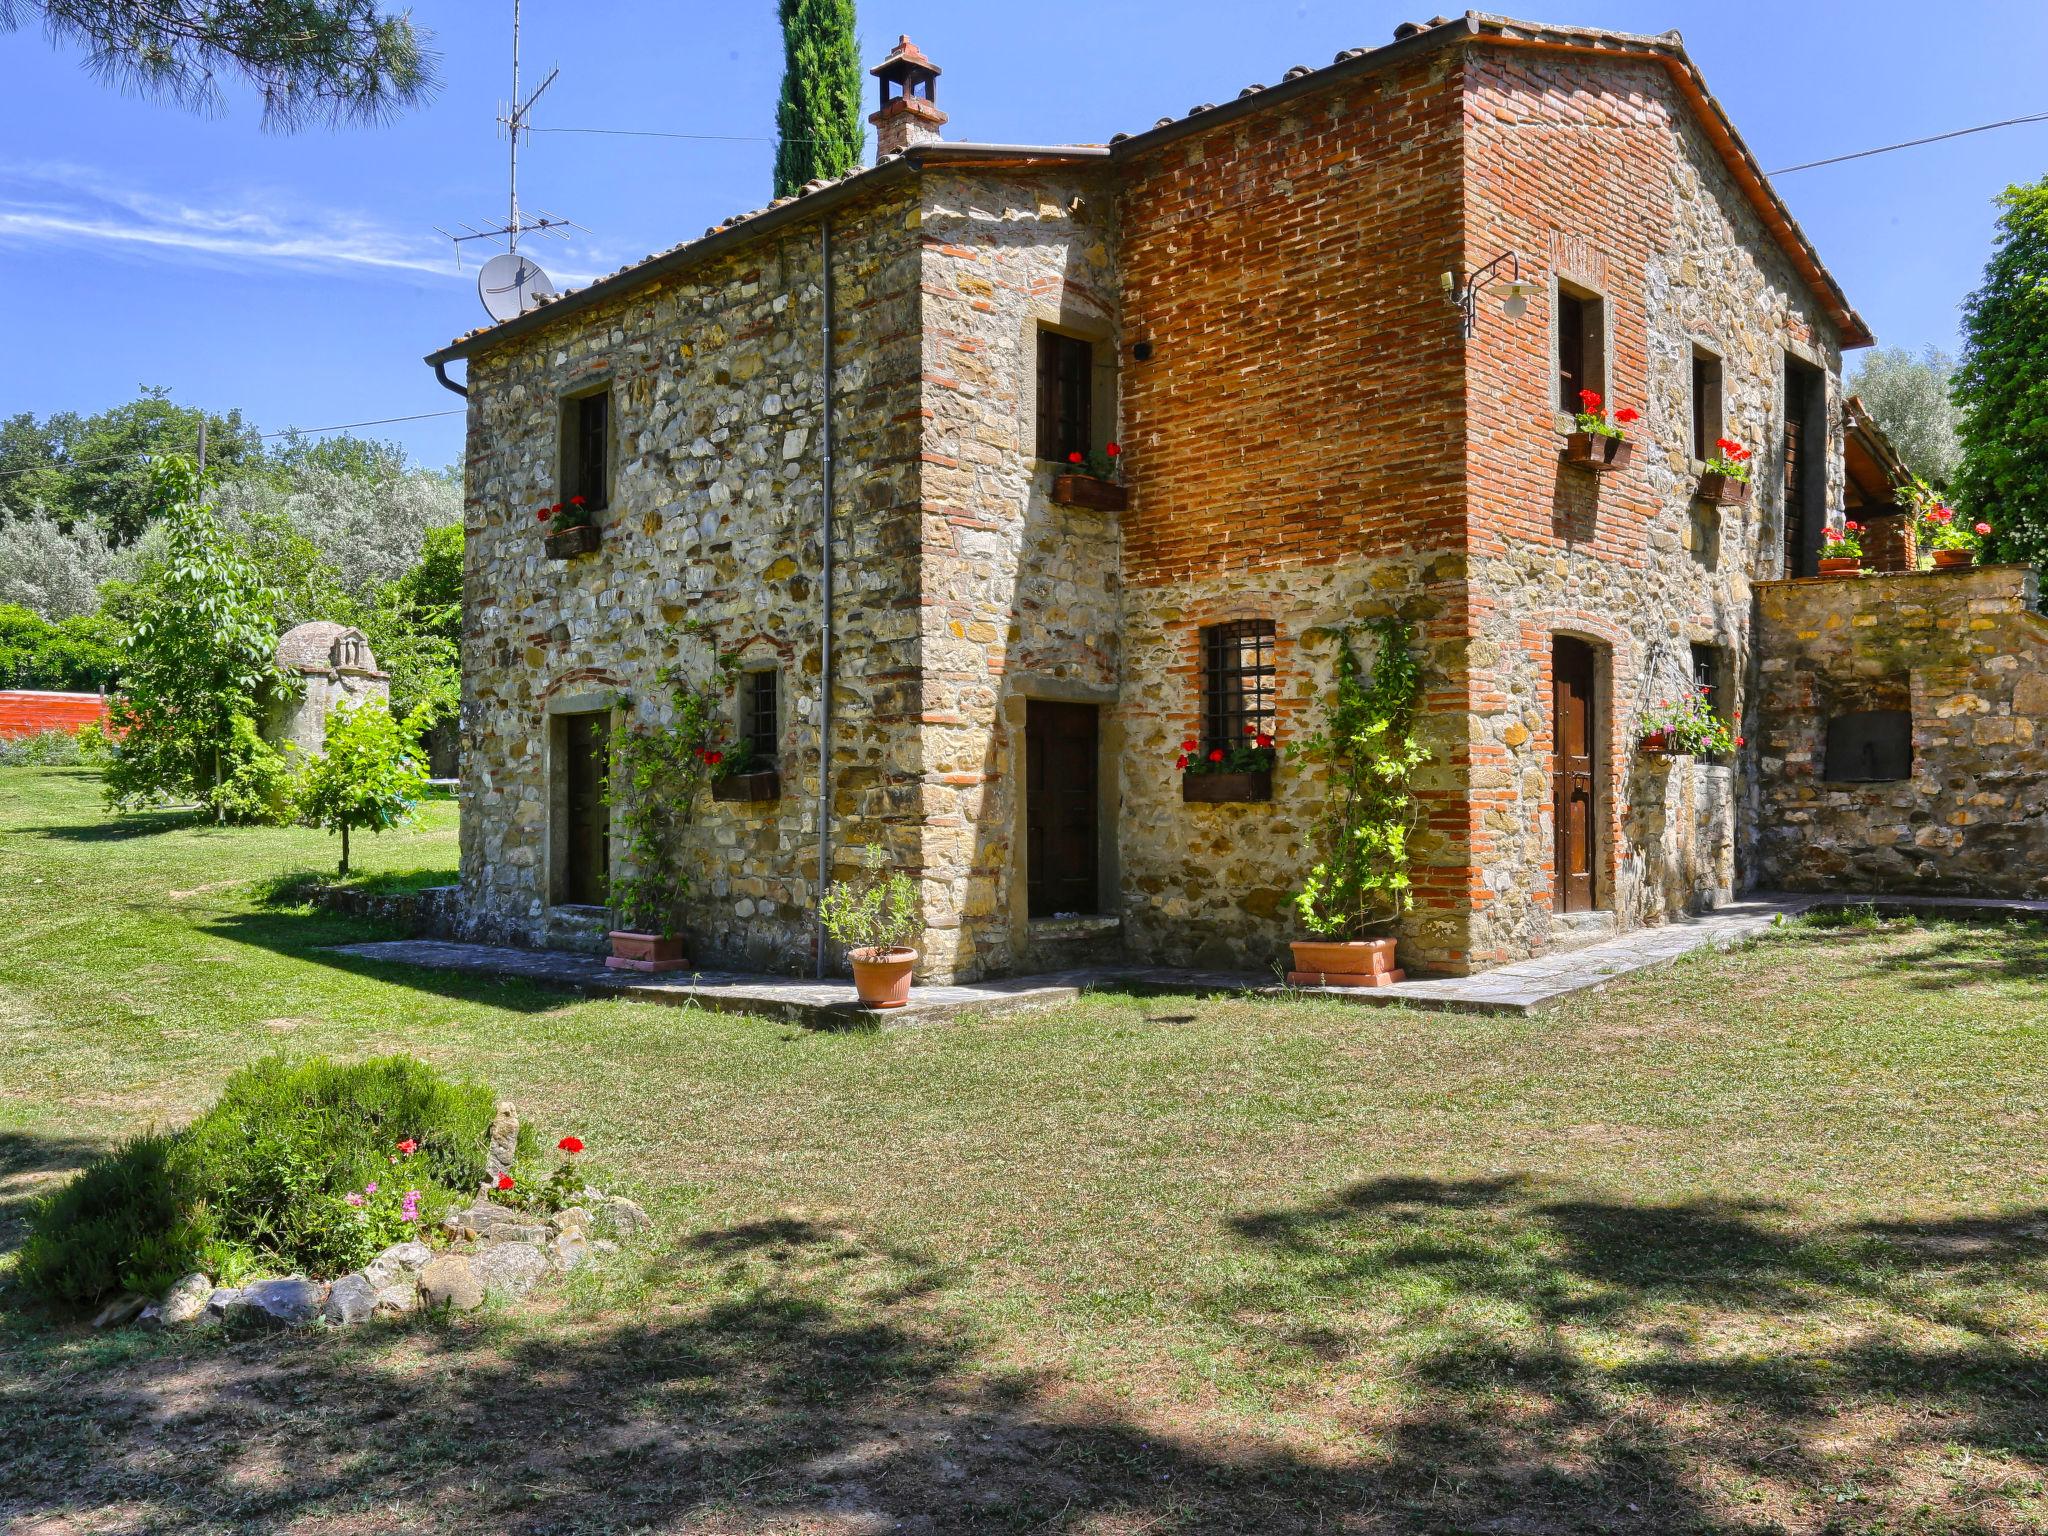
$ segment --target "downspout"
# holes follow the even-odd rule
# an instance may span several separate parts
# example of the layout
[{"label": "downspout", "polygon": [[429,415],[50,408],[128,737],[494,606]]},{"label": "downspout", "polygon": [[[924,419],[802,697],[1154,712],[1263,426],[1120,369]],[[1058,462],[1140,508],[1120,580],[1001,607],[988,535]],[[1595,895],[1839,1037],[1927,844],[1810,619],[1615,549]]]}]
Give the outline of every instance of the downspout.
[{"label": "downspout", "polygon": [[[821,651],[818,720],[818,874],[814,912],[818,912],[830,880],[832,781],[831,770],[833,581],[834,481],[832,388],[834,299],[830,213],[825,214],[820,224],[820,253],[822,278],[821,469],[822,498],[820,643]],[[826,937],[821,917],[815,923],[816,978],[823,980],[827,973]]]},{"label": "downspout", "polygon": [[447,376],[445,362],[435,362],[433,366],[437,379],[443,387],[459,395],[467,397],[468,393],[466,385],[457,383]]}]

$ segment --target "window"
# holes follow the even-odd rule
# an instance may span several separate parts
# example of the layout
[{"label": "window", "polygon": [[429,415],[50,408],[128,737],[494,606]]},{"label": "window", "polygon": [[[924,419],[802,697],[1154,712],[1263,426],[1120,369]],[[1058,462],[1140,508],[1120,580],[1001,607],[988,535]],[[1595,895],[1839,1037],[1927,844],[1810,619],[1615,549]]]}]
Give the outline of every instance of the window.
[{"label": "window", "polygon": [[1203,751],[1221,748],[1227,751],[1246,744],[1256,733],[1273,733],[1275,685],[1274,645],[1275,625],[1271,620],[1243,620],[1205,628],[1202,632],[1203,660]]},{"label": "window", "polygon": [[1041,328],[1038,334],[1037,387],[1037,454],[1040,459],[1065,462],[1073,452],[1087,452],[1092,445],[1094,348],[1091,342]]},{"label": "window", "polygon": [[1908,779],[1912,772],[1912,718],[1909,710],[1873,709],[1832,716],[1827,725],[1824,779],[1833,782],[1882,782]]},{"label": "window", "polygon": [[1819,370],[1788,354],[1784,363],[1785,422],[1784,426],[1783,535],[1784,573],[1788,576],[1814,575],[1824,523],[1826,480],[1825,378]]},{"label": "window", "polygon": [[1582,410],[1580,395],[1583,390],[1606,392],[1604,345],[1605,341],[1604,304],[1598,296],[1560,284],[1557,292],[1555,345],[1558,373],[1558,409],[1573,415]]},{"label": "window", "polygon": [[1693,643],[1690,648],[1694,687],[1706,690],[1706,696],[1714,714],[1722,721],[1732,723],[1732,692],[1726,681],[1729,673],[1728,652],[1722,647],[1704,643]]},{"label": "window", "polygon": [[1697,460],[1707,460],[1719,456],[1715,444],[1725,434],[1723,408],[1723,372],[1721,359],[1695,347],[1691,362],[1691,454]]},{"label": "window", "polygon": [[574,496],[583,496],[587,508],[594,513],[605,508],[609,503],[611,420],[611,395],[609,390],[573,397],[562,403],[561,481],[565,501]]},{"label": "window", "polygon": [[763,669],[744,673],[741,678],[739,735],[751,748],[751,761],[754,766],[765,769],[773,766],[779,748],[779,674],[774,670]]}]

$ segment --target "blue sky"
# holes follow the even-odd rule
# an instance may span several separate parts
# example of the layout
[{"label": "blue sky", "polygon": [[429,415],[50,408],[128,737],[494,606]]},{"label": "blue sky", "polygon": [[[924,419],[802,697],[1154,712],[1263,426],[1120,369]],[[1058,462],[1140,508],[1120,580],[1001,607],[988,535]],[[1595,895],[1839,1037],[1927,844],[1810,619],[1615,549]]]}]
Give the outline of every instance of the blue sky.
[{"label": "blue sky", "polygon": [[[509,0],[420,0],[415,11],[442,56],[443,87],[431,105],[382,128],[264,134],[253,98],[234,88],[226,115],[202,119],[104,87],[31,27],[0,40],[0,412],[100,409],[157,383],[185,402],[241,408],[264,428],[307,427],[454,408],[419,356],[481,319],[472,275],[460,275],[432,226],[502,217],[506,158],[492,120],[508,90]],[[526,0],[526,80],[561,66],[536,124],[758,136],[763,142],[695,142],[542,133],[522,152],[522,201],[575,218],[593,233],[537,252],[563,278],[609,270],[767,200],[780,55],[773,0],[707,6],[692,0]],[[872,62],[905,30],[943,66],[949,138],[1094,143],[1354,46],[1376,45],[1423,6],[1335,0],[1034,0],[1030,8],[939,0],[864,0],[863,55]],[[1684,34],[1709,83],[1768,168],[2048,108],[2048,6],[2032,0],[1926,5],[1877,0],[1792,5],[1735,0],[1542,0],[1520,13],[1539,19]],[[1959,302],[1980,274],[2000,188],[2048,173],[2048,125],[2040,123],[1782,178],[1781,191],[1883,344],[1954,346]],[[380,429],[432,464],[460,456],[459,415]]]}]

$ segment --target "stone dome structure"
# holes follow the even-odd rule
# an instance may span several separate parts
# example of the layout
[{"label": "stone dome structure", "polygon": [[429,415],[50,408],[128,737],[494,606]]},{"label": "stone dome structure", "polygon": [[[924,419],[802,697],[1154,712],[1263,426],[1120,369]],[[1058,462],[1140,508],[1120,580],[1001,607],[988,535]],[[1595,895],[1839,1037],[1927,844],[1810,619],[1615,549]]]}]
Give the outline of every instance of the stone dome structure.
[{"label": "stone dome structure", "polygon": [[382,677],[366,638],[360,630],[333,621],[311,621],[295,627],[282,636],[277,646],[276,661],[280,667],[304,674],[346,672]]},{"label": "stone dome structure", "polygon": [[339,704],[357,705],[373,697],[389,701],[389,675],[379,670],[367,639],[360,630],[332,621],[312,621],[295,627],[280,638],[275,658],[280,669],[297,676],[301,684],[295,696],[282,695],[273,702],[265,727],[264,736],[274,744],[289,744],[306,753],[323,752],[328,714]]}]

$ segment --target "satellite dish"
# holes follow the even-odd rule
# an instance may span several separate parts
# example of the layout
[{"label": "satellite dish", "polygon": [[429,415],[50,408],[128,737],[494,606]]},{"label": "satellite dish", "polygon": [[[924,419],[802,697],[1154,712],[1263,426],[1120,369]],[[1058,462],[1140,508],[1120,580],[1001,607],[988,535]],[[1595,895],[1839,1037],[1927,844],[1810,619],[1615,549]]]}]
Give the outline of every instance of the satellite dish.
[{"label": "satellite dish", "polygon": [[490,258],[480,270],[478,282],[479,297],[493,320],[504,321],[514,318],[556,292],[551,281],[538,265],[522,254],[502,253]]}]

